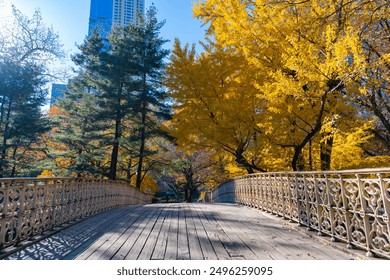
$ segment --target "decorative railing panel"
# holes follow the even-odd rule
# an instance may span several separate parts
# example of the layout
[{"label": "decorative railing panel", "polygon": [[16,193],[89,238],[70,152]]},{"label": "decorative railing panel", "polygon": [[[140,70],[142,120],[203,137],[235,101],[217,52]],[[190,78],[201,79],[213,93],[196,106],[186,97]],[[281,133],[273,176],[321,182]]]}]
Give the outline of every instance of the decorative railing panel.
[{"label": "decorative railing panel", "polygon": [[67,178],[29,179],[21,178],[19,179],[0,179],[0,251],[5,248],[20,243],[55,227],[71,221],[86,217],[105,210],[126,205],[139,204],[146,204],[151,202],[151,197],[124,183],[101,179]]},{"label": "decorative railing panel", "polygon": [[354,170],[334,172],[311,172],[259,173],[240,177],[219,186],[212,194],[212,202],[219,202],[238,203],[263,210],[296,222],[310,230],[317,230],[319,235],[329,235],[333,241],[341,241],[346,242],[349,249],[353,246],[367,250],[367,255],[371,257],[373,253],[390,259],[390,168],[377,169]]}]

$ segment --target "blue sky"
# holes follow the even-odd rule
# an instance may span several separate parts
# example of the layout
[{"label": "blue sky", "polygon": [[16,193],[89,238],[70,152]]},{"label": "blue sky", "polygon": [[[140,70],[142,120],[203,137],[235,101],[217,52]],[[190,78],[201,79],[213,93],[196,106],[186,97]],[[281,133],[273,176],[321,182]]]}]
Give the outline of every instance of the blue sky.
[{"label": "blue sky", "polygon": [[[0,17],[0,21],[7,17],[6,12],[4,8],[10,4],[13,4],[26,15],[31,16],[36,8],[40,9],[43,18],[47,26],[52,26],[54,30],[58,32],[65,49],[70,54],[77,51],[75,44],[81,44],[83,41],[88,31],[88,24],[90,4],[90,0],[0,0]],[[166,48],[171,48],[175,38],[179,38],[182,43],[196,43],[204,38],[204,31],[199,20],[192,18],[192,3],[199,0],[145,0],[146,7],[149,7],[153,2],[158,10],[157,16],[159,20],[166,20],[166,23],[162,30],[161,35],[170,41]]]}]

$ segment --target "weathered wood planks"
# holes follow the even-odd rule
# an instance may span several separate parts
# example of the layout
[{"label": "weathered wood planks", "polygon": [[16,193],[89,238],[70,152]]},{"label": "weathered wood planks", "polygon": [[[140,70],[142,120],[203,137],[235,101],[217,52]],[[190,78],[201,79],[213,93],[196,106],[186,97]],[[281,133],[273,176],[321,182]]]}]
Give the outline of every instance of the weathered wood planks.
[{"label": "weathered wood planks", "polygon": [[15,254],[11,255],[8,259],[39,259],[116,260],[201,260],[278,259],[353,259],[352,255],[325,245],[310,237],[282,224],[278,219],[243,206],[224,204],[198,204],[161,204],[125,207],[108,211],[82,222]]}]

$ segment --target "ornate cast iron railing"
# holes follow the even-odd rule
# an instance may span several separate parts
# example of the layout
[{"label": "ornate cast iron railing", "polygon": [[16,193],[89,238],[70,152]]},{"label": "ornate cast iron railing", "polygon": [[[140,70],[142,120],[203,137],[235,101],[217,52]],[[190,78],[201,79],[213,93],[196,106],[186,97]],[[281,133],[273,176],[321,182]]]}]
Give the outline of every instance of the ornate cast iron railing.
[{"label": "ornate cast iron railing", "polygon": [[296,222],[303,226],[318,231],[318,235],[330,235],[333,242],[337,240],[346,242],[348,248],[356,247],[367,250],[367,257],[374,254],[390,259],[390,168],[383,169],[373,169],[332,172],[299,172],[277,173],[260,173],[239,177],[220,186],[212,193],[212,202],[224,202],[237,203],[257,208]]},{"label": "ornate cast iron railing", "polygon": [[71,221],[84,218],[93,214],[109,209],[126,205],[141,204],[146,204],[151,202],[151,197],[124,183],[114,181],[99,179],[63,178],[31,179],[21,178],[19,179],[0,179],[0,251],[7,247],[18,244],[44,232]]}]

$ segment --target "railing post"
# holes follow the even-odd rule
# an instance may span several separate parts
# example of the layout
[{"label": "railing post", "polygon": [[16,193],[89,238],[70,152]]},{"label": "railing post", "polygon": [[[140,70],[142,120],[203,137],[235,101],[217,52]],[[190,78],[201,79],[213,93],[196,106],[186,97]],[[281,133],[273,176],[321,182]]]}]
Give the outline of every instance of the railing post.
[{"label": "railing post", "polygon": [[[27,219],[26,215],[28,215],[27,211],[29,211],[32,209],[28,209],[29,207],[26,208],[26,186],[25,181],[20,188],[19,199],[19,208],[17,212],[17,217],[18,223],[16,231],[17,231],[17,242],[19,242],[23,239],[26,239],[33,235],[31,223],[30,226],[29,226],[25,223]],[[29,235],[23,238],[21,235],[22,235],[23,226],[27,227],[31,227],[29,228],[30,234],[28,234],[28,230],[25,235]]]},{"label": "railing post", "polygon": [[318,231],[317,235],[320,236],[322,236],[322,226],[321,222],[323,211],[323,207],[321,203],[321,197],[319,193],[320,192],[316,175],[313,175],[313,179],[314,189],[316,200],[317,213],[318,227]]},{"label": "railing post", "polygon": [[[40,180],[36,180],[37,186],[38,203],[37,201],[38,207],[39,217],[40,225],[40,230],[41,234],[45,229],[44,225],[45,209],[45,186]],[[45,181],[44,178],[43,181]]]},{"label": "railing post", "polygon": [[[39,219],[40,221],[39,212],[38,198],[39,196],[37,186],[37,181],[33,181],[31,186],[33,193],[31,209],[30,223],[32,230],[30,234],[30,238],[40,233],[39,226]],[[23,185],[25,185],[29,182],[25,181],[24,180]]]},{"label": "railing post", "polygon": [[266,196],[264,183],[263,176],[262,174],[260,175],[258,175],[256,179],[256,183],[259,189],[259,201],[260,199],[259,206],[260,206],[259,209],[264,210],[262,211],[266,210]]},{"label": "railing post", "polygon": [[253,206],[254,208],[258,208],[258,188],[256,184],[254,182],[256,177],[254,174],[250,179],[250,183],[252,187],[253,191]]},{"label": "railing post", "polygon": [[242,179],[241,180],[245,190],[246,196],[245,201],[245,205],[252,207],[252,203],[253,199],[252,194],[253,188],[252,190],[252,185],[251,181],[252,175],[247,175],[249,176],[242,177]]},{"label": "railing post", "polygon": [[340,173],[339,175],[341,190],[342,197],[343,203],[343,207],[342,212],[343,210],[344,218],[346,223],[347,237],[347,247],[348,249],[352,249],[352,245],[351,244],[352,240],[351,225],[351,219],[348,207],[348,200],[346,194],[345,185],[343,177]]},{"label": "railing post", "polygon": [[77,200],[76,202],[77,191],[76,187],[73,181],[71,180],[67,180],[69,185],[69,191],[70,213],[70,218],[71,220],[75,220],[77,217]]},{"label": "railing post", "polygon": [[42,185],[43,191],[43,203],[42,208],[43,216],[42,220],[43,226],[43,230],[47,230],[48,228],[48,224],[47,224],[49,216],[48,207],[48,197],[47,199],[48,193],[48,180],[43,180],[43,187]]},{"label": "railing post", "polygon": [[311,213],[310,205],[311,207],[310,199],[309,188],[305,174],[303,174],[304,190],[305,196],[305,200],[306,208],[305,206],[306,214],[306,230],[309,231],[311,230],[311,221],[310,217]]},{"label": "railing post", "polygon": [[236,187],[238,194],[238,203],[240,204],[244,204],[245,194],[244,190],[241,183],[241,177],[236,183]]},{"label": "railing post", "polygon": [[278,180],[278,184],[280,192],[281,208],[280,210],[282,218],[285,219],[285,210],[287,205],[286,204],[285,195],[286,197],[286,191],[284,187],[282,176],[280,173],[278,177],[275,176],[275,180]]},{"label": "railing post", "polygon": [[254,193],[254,189],[252,184],[251,181],[252,176],[251,176],[247,178],[246,179],[247,183],[250,190],[250,206],[253,207],[254,207],[254,197],[255,199]]},{"label": "railing post", "polygon": [[251,207],[252,205],[252,186],[249,178],[252,176],[250,175],[246,176],[241,178],[241,183],[245,191],[245,198],[244,205]]},{"label": "railing post", "polygon": [[7,235],[8,231],[7,230],[10,218],[9,213],[8,215],[9,201],[9,195],[10,189],[9,182],[5,182],[4,185],[5,185],[4,192],[3,215],[2,213],[2,240],[3,247],[6,243],[7,245]]},{"label": "railing post", "polygon": [[248,200],[248,206],[252,207],[252,202],[253,198],[252,193],[252,187],[249,180],[248,179],[248,178],[243,179],[245,180],[248,190],[248,197],[247,202]]},{"label": "railing post", "polygon": [[300,198],[299,185],[297,174],[294,174],[295,189],[296,193],[297,212],[298,218],[298,226],[303,226],[303,224],[301,222],[301,213],[302,209],[300,201],[301,197]]},{"label": "railing post", "polygon": [[56,213],[55,204],[55,195],[56,189],[55,191],[56,185],[56,180],[54,180],[52,185],[49,185],[48,188],[48,194],[50,194],[50,197],[48,197],[48,201],[47,201],[49,209],[48,208],[48,212],[50,219],[50,228],[53,228],[55,225],[55,217]]},{"label": "railing post", "polygon": [[328,206],[330,219],[331,229],[331,241],[334,242],[336,241],[335,234],[334,214],[333,204],[333,200],[331,194],[330,186],[329,181],[327,174],[325,174],[324,177],[325,177],[326,189],[328,201]]},{"label": "railing post", "polygon": [[383,218],[383,222],[387,224],[387,239],[390,244],[390,180],[387,186],[386,185],[385,180],[384,182],[383,174],[379,173],[377,175],[379,179],[379,183],[380,187],[384,210]]},{"label": "railing post", "polygon": [[[286,173],[285,175],[286,177],[288,190],[289,202],[289,213],[290,217],[289,218],[290,222],[293,222],[294,220],[293,210],[294,206],[293,201],[293,192],[292,188],[293,186],[291,183],[289,174]],[[295,210],[297,210],[296,208]]]},{"label": "railing post", "polygon": [[272,213],[273,203],[273,199],[272,188],[270,184],[270,174],[266,174],[265,177],[265,183],[267,195],[267,211],[270,213]]},{"label": "railing post", "polygon": [[[288,186],[289,185],[285,186],[283,176],[283,174],[279,174],[279,180],[280,186],[282,193],[282,217],[283,219],[287,219],[286,214],[289,211],[289,201],[288,203],[289,190]],[[288,208],[288,211],[287,210]]]},{"label": "railing post", "polygon": [[247,189],[244,183],[243,182],[244,179],[242,177],[239,182],[238,181],[240,190],[242,190],[242,199],[241,204],[243,205],[247,205]]},{"label": "railing post", "polygon": [[272,192],[269,180],[269,174],[265,174],[264,177],[264,183],[267,196],[267,212],[272,213]]},{"label": "railing post", "polygon": [[366,247],[367,253],[365,254],[369,257],[372,257],[373,255],[371,251],[371,243],[372,241],[370,237],[370,231],[371,231],[370,227],[369,218],[367,214],[367,204],[364,197],[364,191],[365,193],[363,182],[362,182],[360,174],[356,174],[356,175],[358,182],[359,192],[359,196],[362,208],[359,214],[363,220],[364,224],[364,230],[366,241]]},{"label": "railing post", "polygon": [[279,198],[280,200],[279,191],[280,191],[275,177],[274,174],[270,174],[269,177],[270,184],[271,190],[273,196],[272,203],[272,213],[276,215],[280,214],[279,213]]}]

